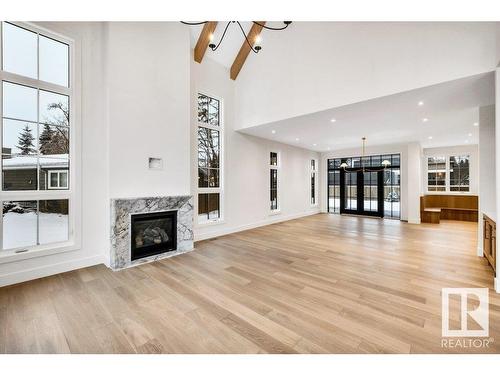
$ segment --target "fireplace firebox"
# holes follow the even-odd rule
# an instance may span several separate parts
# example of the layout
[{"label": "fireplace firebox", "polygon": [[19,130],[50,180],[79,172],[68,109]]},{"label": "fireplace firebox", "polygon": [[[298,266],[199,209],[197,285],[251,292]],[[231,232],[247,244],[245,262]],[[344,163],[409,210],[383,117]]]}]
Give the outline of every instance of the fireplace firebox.
[{"label": "fireplace firebox", "polygon": [[176,250],[177,246],[177,211],[166,211],[160,212],[135,214],[131,214],[131,261]]}]

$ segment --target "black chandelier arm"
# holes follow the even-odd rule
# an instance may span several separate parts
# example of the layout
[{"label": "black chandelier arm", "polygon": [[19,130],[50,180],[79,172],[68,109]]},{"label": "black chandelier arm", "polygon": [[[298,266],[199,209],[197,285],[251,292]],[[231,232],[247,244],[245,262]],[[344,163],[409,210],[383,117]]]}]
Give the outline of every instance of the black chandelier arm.
[{"label": "black chandelier arm", "polygon": [[179,21],[183,24],[191,26],[195,26],[205,24],[210,21],[193,22]]},{"label": "black chandelier arm", "polygon": [[212,51],[216,51],[218,49],[224,38],[228,29],[228,28],[233,21],[229,21],[226,26],[222,35],[221,38],[216,46],[214,44],[210,44],[209,47],[210,47]]},{"label": "black chandelier arm", "polygon": [[244,30],[239,21],[236,21],[236,22],[239,26],[242,33],[243,34],[246,41],[249,46],[254,53],[258,53],[260,49],[255,49],[248,39],[248,38]]},{"label": "black chandelier arm", "polygon": [[267,26],[256,21],[252,21],[253,23],[266,29],[276,31],[280,31],[285,29],[293,22],[291,21],[284,21],[284,26],[280,27],[273,27]]}]

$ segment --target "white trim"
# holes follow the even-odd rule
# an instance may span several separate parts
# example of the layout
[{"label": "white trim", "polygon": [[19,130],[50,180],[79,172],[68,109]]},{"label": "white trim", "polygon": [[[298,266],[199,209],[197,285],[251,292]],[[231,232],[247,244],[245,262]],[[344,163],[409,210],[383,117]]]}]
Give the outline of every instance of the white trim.
[{"label": "white trim", "polygon": [[498,293],[500,293],[500,281],[499,277],[495,277],[494,280],[494,290]]},{"label": "white trim", "polygon": [[270,218],[255,222],[238,226],[217,230],[212,231],[198,235],[195,234],[195,241],[200,241],[212,238],[239,232],[264,226],[272,224],[286,221],[300,218],[313,215],[320,214],[320,209],[316,209],[310,211],[294,214],[283,216],[276,216],[276,218]]},{"label": "white trim", "polygon": [[0,275],[0,287],[14,284],[39,278],[87,267],[105,263],[105,257],[102,255],[96,255],[91,257],[64,262],[27,269],[17,272]]}]

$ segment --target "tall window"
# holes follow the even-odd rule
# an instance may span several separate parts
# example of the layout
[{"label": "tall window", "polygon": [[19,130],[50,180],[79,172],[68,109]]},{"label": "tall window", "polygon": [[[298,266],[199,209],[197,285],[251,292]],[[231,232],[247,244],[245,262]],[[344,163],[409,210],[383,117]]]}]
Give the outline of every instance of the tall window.
[{"label": "tall window", "polygon": [[222,142],[221,109],[221,104],[219,100],[203,94],[198,94],[197,102],[198,106],[198,172],[198,223],[203,223],[220,220],[221,216],[222,175],[221,146]]},{"label": "tall window", "polygon": [[311,205],[316,205],[316,160],[312,159],[311,162]]},{"label": "tall window", "polygon": [[278,211],[279,209],[278,197],[279,179],[278,173],[279,171],[279,156],[277,152],[270,152],[270,170],[269,168],[270,174],[270,207],[271,211]]},{"label": "tall window", "polygon": [[73,168],[70,168],[70,160],[74,152],[70,138],[74,136],[71,105],[73,96],[73,89],[70,78],[70,42],[25,25],[2,22],[0,27],[2,38],[0,79],[1,83],[2,154],[1,199],[3,207],[1,241],[2,250],[26,251],[41,245],[70,241],[70,203],[74,187]]},{"label": "tall window", "polygon": [[459,156],[432,156],[427,158],[427,190],[430,192],[470,192],[470,174],[469,155],[461,155]]}]

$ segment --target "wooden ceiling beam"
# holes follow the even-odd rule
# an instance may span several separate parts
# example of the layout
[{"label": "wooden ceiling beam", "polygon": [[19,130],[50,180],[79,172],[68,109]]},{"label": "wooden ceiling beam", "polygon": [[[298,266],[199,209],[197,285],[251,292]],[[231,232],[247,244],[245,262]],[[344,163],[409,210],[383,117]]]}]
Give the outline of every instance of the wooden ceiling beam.
[{"label": "wooden ceiling beam", "polygon": [[[251,49],[247,42],[244,40],[239,52],[234,61],[231,67],[230,72],[230,78],[235,81],[244,64],[251,50]],[[265,25],[266,21],[257,21],[260,25],[254,23],[248,34],[248,39],[252,46],[254,45],[256,39],[259,35],[263,29],[263,25]]]},{"label": "wooden ceiling beam", "polygon": [[205,23],[194,49],[194,60],[199,63],[201,63],[207,48],[210,42],[210,37],[215,31],[217,25],[217,21],[210,21]]}]

